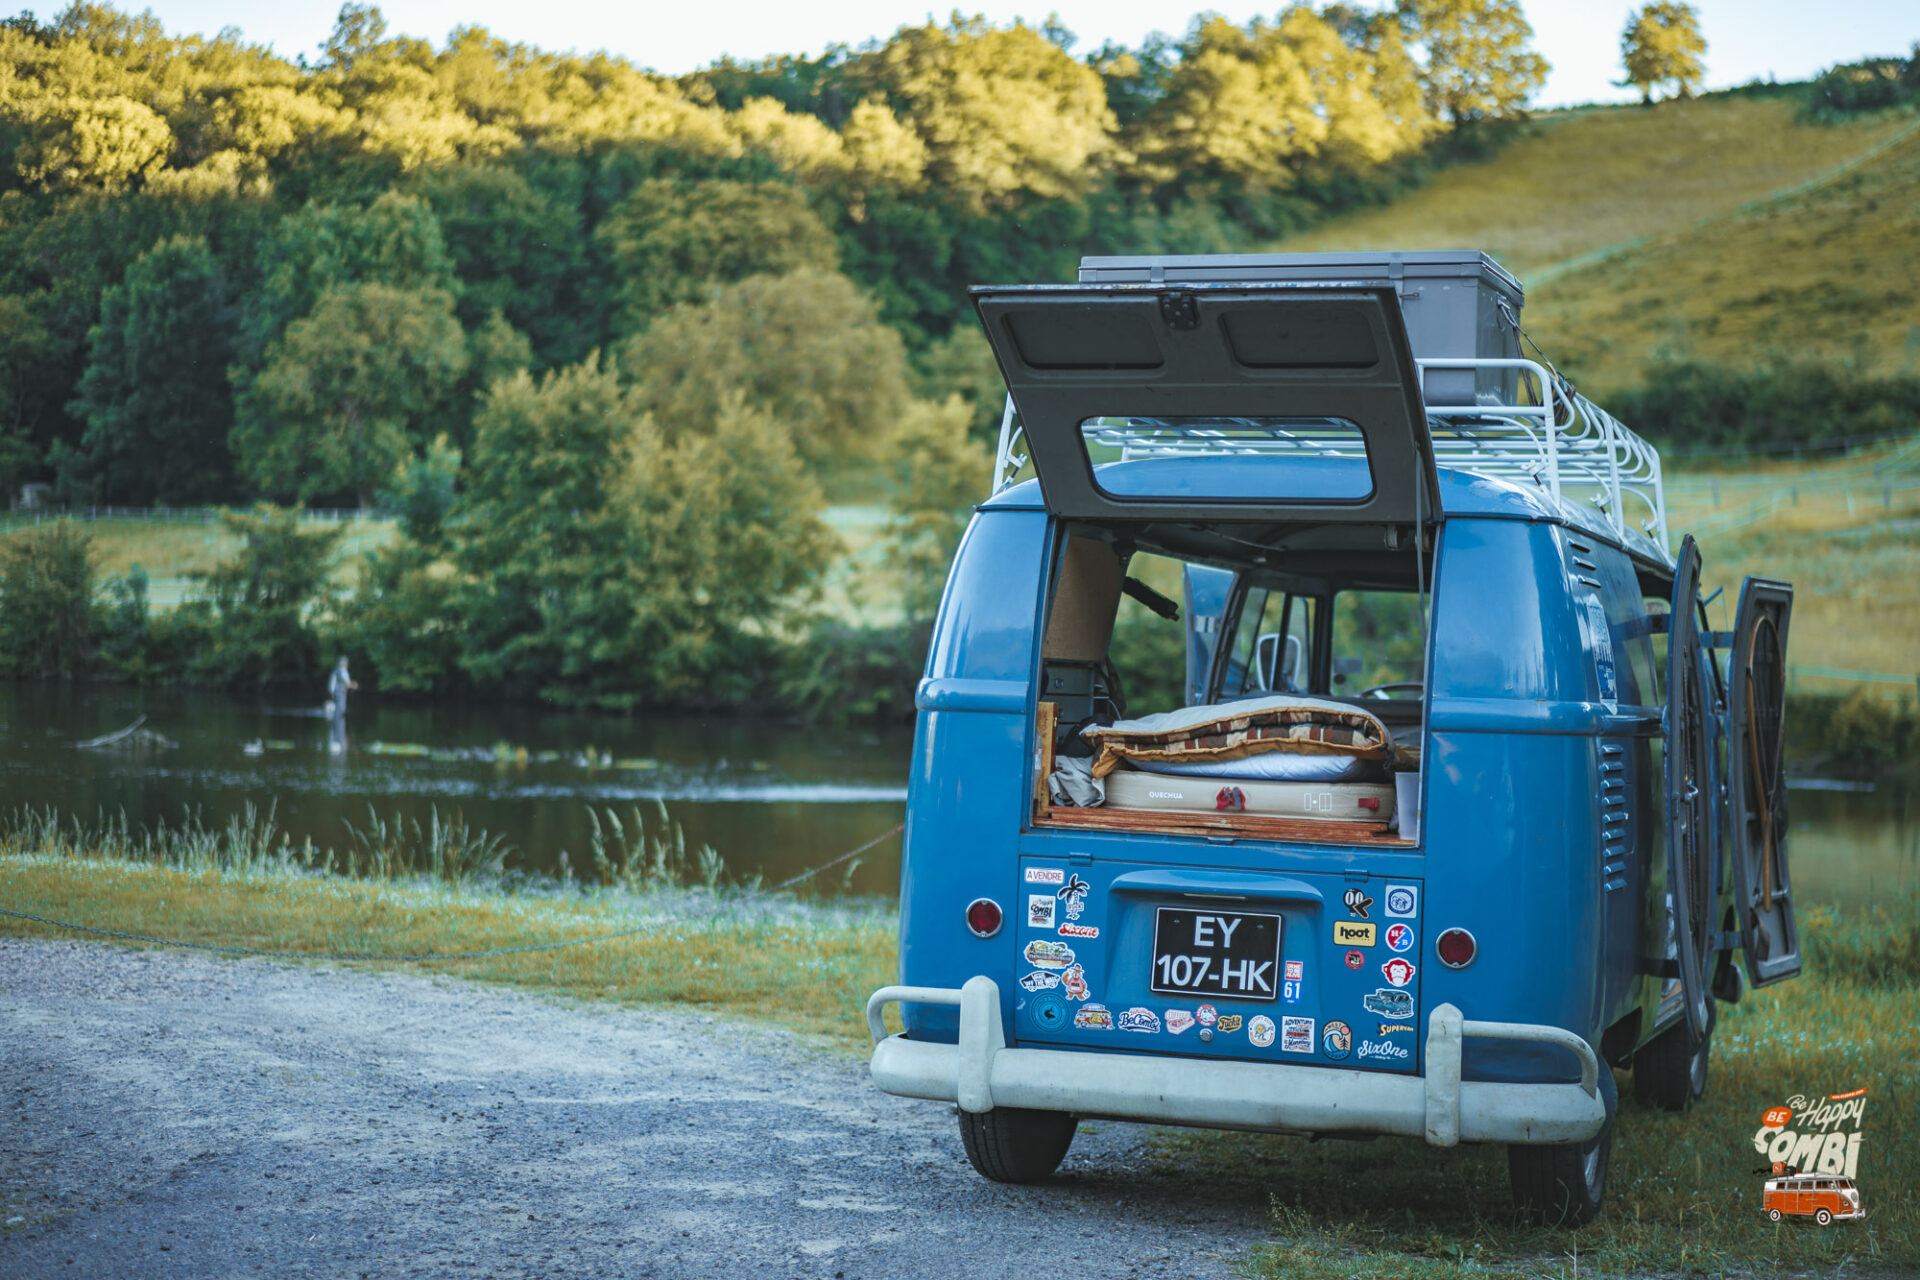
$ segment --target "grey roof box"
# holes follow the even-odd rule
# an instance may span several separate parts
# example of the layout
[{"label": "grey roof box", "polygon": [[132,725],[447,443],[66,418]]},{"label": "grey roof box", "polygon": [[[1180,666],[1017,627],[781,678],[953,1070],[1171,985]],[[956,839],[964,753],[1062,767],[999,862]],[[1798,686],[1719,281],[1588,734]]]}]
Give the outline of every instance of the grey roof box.
[{"label": "grey roof box", "polygon": [[[1318,282],[1393,283],[1399,295],[1407,332],[1416,359],[1516,358],[1520,355],[1518,325],[1524,295],[1521,283],[1484,252],[1464,250],[1435,251],[1133,256],[1089,256],[1080,260],[1079,283],[1271,283]],[[1468,404],[1512,393],[1511,381],[1491,373],[1433,371],[1424,382],[1428,404]]]}]

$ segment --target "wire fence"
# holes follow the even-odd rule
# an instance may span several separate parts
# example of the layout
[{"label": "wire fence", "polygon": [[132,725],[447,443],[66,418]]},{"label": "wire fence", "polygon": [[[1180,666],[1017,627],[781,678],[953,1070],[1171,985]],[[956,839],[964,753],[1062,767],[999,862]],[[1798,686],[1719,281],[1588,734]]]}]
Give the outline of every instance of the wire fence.
[{"label": "wire fence", "polygon": [[[123,521],[149,523],[205,524],[217,522],[224,511],[245,509],[234,507],[139,507],[107,505],[82,507],[23,510],[17,509],[0,516],[0,529],[68,520],[87,522]],[[341,524],[355,521],[387,519],[388,514],[376,508],[304,508],[298,513],[301,519],[318,523]]]}]

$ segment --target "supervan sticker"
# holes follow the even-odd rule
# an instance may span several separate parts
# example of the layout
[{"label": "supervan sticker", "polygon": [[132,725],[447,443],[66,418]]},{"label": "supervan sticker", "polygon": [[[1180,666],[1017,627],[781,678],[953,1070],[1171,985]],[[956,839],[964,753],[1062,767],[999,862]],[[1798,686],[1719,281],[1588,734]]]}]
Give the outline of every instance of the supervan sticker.
[{"label": "supervan sticker", "polygon": [[1023,953],[1028,963],[1039,969],[1062,970],[1074,963],[1075,955],[1073,949],[1064,943],[1043,939],[1036,939],[1028,944]]}]

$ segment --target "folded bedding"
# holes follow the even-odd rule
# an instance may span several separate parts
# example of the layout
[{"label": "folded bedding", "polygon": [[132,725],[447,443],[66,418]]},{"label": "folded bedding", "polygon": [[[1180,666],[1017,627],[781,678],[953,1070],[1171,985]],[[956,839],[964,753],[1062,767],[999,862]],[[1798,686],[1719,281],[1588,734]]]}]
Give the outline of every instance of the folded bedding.
[{"label": "folded bedding", "polygon": [[1287,751],[1269,750],[1258,754],[1235,759],[1162,761],[1152,764],[1152,772],[1166,775],[1237,780],[1311,782],[1371,781],[1387,777],[1385,765],[1381,761],[1342,755],[1310,755]]},{"label": "folded bedding", "polygon": [[1294,695],[1278,695],[1228,704],[1189,707],[1082,731],[1096,749],[1091,775],[1103,779],[1124,761],[1164,772],[1167,765],[1212,765],[1274,755],[1370,762],[1377,768],[1396,757],[1390,732],[1377,716],[1346,703]]}]

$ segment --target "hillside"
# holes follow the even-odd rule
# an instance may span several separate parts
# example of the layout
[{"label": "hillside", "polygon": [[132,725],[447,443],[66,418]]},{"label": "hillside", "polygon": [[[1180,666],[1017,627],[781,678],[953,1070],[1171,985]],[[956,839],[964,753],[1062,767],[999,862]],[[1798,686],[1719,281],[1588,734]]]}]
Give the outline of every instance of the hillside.
[{"label": "hillside", "polygon": [[1603,393],[1636,383],[1646,356],[1662,345],[1705,357],[1742,357],[1803,331],[1814,340],[1793,350],[1846,355],[1862,346],[1884,362],[1904,355],[1908,327],[1920,321],[1920,296],[1903,286],[1920,237],[1913,211],[1920,173],[1920,141],[1911,116],[1894,112],[1825,125],[1805,121],[1793,96],[1723,95],[1656,106],[1591,108],[1542,116],[1523,134],[1484,160],[1451,168],[1400,202],[1330,223],[1271,247],[1281,251],[1471,247],[1489,250],[1527,284],[1527,327],[1559,364],[1590,388]]}]

